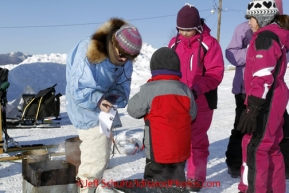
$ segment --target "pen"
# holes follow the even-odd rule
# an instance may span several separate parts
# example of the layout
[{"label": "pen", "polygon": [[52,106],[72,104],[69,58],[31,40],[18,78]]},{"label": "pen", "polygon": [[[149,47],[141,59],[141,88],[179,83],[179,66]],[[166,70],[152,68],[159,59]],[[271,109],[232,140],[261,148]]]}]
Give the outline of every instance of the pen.
[{"label": "pen", "polygon": [[118,109],[114,106],[113,106],[106,104],[102,104],[103,106],[107,108],[108,107],[109,107],[116,111]]}]

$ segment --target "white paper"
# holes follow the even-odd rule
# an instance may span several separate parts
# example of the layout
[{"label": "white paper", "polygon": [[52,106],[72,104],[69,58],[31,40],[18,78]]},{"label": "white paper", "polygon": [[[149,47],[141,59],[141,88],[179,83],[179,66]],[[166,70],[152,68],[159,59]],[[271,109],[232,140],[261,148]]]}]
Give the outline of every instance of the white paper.
[{"label": "white paper", "polygon": [[99,123],[100,129],[100,133],[104,133],[109,139],[111,134],[111,129],[113,121],[115,117],[116,111],[117,110],[113,108],[112,107],[108,113],[101,111],[99,117]]}]

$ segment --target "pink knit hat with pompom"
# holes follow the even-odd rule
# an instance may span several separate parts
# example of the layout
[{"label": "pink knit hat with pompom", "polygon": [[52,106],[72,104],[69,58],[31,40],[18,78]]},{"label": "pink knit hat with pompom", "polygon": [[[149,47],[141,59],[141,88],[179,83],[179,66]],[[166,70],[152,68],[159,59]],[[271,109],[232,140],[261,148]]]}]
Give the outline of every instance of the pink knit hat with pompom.
[{"label": "pink knit hat with pompom", "polygon": [[138,31],[136,27],[127,25],[125,25],[120,28],[120,29],[116,31],[115,35],[115,39],[118,43],[119,46],[127,53],[131,55],[135,55],[139,54],[142,46],[142,40],[141,36]]}]

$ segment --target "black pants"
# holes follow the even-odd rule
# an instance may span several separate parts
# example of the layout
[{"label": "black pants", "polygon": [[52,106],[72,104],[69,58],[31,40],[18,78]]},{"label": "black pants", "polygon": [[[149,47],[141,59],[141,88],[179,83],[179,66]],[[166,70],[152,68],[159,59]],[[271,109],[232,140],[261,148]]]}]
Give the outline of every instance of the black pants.
[{"label": "black pants", "polygon": [[231,134],[227,148],[226,155],[226,160],[227,166],[235,170],[240,170],[242,163],[242,149],[241,145],[244,134],[237,130],[237,128],[241,114],[246,108],[246,105],[244,105],[245,97],[245,95],[243,94],[238,94],[236,95],[235,96],[235,104],[236,102],[235,115],[234,127],[231,131]]},{"label": "black pants", "polygon": [[152,161],[150,159],[146,158],[146,163],[144,175],[144,179],[148,179],[149,180],[151,179],[164,182],[168,182],[170,180],[174,180],[180,182],[186,182],[185,172],[184,170],[186,161],[178,163],[167,164],[163,164]]},{"label": "black pants", "polygon": [[283,130],[284,137],[282,141],[281,141],[279,145],[280,145],[280,150],[283,155],[285,164],[285,171],[288,176],[289,174],[289,115],[287,111],[288,110],[286,110],[283,117],[284,117],[284,121]]},{"label": "black pants", "polygon": [[[244,134],[237,130],[238,123],[242,112],[246,107],[244,104],[245,96],[244,94],[239,94],[235,95],[235,100],[236,104],[235,115],[234,127],[231,131],[231,134],[227,148],[226,155],[226,162],[227,166],[233,169],[238,170],[241,168],[242,162],[242,149],[241,145]],[[283,155],[285,164],[286,173],[289,173],[289,120],[289,116],[287,110],[284,113],[284,122],[283,129],[284,137],[282,141],[280,143],[280,149]]]}]

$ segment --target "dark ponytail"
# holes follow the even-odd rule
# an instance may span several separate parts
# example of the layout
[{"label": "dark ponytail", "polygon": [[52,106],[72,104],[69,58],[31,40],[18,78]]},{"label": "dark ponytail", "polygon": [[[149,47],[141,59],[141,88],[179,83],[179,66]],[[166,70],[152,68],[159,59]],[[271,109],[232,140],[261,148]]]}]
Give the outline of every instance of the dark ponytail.
[{"label": "dark ponytail", "polygon": [[289,30],[289,15],[278,15],[274,18],[273,22],[277,23],[280,27],[284,29]]},{"label": "dark ponytail", "polygon": [[203,27],[204,22],[205,24],[205,19],[203,18],[201,18],[201,24]]}]

